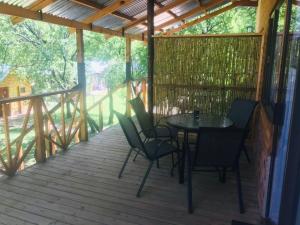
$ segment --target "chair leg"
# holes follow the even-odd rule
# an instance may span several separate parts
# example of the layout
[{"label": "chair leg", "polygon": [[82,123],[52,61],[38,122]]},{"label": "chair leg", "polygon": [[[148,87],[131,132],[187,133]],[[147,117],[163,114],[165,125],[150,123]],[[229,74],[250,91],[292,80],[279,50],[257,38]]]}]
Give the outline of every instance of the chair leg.
[{"label": "chair leg", "polygon": [[138,197],[140,197],[141,192],[143,188],[147,178],[148,177],[150,172],[153,165],[153,161],[151,161],[147,170],[142,181],[142,182],[136,195]]},{"label": "chair leg", "polygon": [[171,174],[170,172],[172,178],[174,175],[174,170],[175,166],[174,159],[174,154],[172,151],[171,157],[172,163]]},{"label": "chair leg", "polygon": [[241,214],[245,213],[243,198],[242,189],[240,174],[239,162],[238,162],[236,167],[236,171],[237,185],[238,190],[239,204],[240,212]]},{"label": "chair leg", "polygon": [[133,162],[135,162],[137,157],[139,154],[140,150],[138,150],[133,160]]},{"label": "chair leg", "polygon": [[133,150],[132,147],[129,151],[127,156],[124,162],[120,172],[119,171],[119,176],[117,177],[121,178],[123,172],[126,166],[131,154]]}]

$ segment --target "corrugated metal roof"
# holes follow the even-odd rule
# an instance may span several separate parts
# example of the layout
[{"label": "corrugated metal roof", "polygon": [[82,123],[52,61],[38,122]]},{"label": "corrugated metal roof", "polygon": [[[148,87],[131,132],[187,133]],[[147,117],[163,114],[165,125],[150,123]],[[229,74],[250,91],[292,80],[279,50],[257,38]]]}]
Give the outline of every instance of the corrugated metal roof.
[{"label": "corrugated metal roof", "polygon": [[[130,20],[133,21],[146,15],[147,0],[135,0],[130,4],[125,6],[118,11],[104,17],[94,22],[93,25],[111,29],[114,30],[119,30],[130,22]],[[60,17],[65,18],[72,20],[81,21],[93,14],[99,9],[80,4],[77,3],[71,0],[58,0],[43,9],[42,11],[49,14]],[[201,5],[209,4],[212,0],[187,0],[186,2],[175,7],[170,10],[155,17],[155,26],[160,25],[166,22],[184,14],[199,6],[199,1]],[[0,2],[8,4],[25,8],[30,6],[30,5],[39,0],[0,0]],[[144,32],[146,29],[146,27],[140,24],[125,31],[129,33],[135,34]],[[90,0],[90,2],[98,4],[102,8],[110,5],[116,1],[114,0]],[[165,6],[175,1],[176,0],[156,0],[160,4],[156,4],[155,10],[157,10],[161,7]],[[224,0],[221,5],[229,2],[231,0]],[[191,17],[199,16],[199,12]],[[178,25],[179,20],[174,26]]]}]

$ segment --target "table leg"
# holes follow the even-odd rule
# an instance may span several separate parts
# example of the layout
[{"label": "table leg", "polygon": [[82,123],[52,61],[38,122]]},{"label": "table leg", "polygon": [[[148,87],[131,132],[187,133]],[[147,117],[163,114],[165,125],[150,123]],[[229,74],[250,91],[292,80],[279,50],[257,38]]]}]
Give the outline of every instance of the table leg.
[{"label": "table leg", "polygon": [[189,213],[193,213],[192,195],[192,169],[191,154],[190,149],[191,148],[187,147],[187,175],[188,185],[187,189],[188,188],[187,192],[188,196],[188,209]]},{"label": "table leg", "polygon": [[179,183],[182,184],[184,183],[184,177],[185,163],[186,159],[185,157],[187,148],[188,134],[188,133],[185,129],[184,133],[183,146],[182,155],[181,159],[179,163],[180,169],[179,179]]}]

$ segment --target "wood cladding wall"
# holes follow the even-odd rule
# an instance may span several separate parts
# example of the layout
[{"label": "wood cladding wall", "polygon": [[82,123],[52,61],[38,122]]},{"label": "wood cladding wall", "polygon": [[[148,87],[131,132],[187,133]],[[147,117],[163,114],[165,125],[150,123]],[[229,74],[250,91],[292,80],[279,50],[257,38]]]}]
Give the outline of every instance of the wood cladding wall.
[{"label": "wood cladding wall", "polygon": [[260,212],[262,217],[264,217],[267,197],[267,193],[269,177],[269,172],[271,156],[272,149],[273,133],[273,126],[269,119],[267,114],[263,106],[259,105],[257,109],[257,114],[255,126],[254,145],[253,144],[254,151],[256,155],[256,164],[257,184],[258,190],[257,188],[257,193],[258,201]]}]

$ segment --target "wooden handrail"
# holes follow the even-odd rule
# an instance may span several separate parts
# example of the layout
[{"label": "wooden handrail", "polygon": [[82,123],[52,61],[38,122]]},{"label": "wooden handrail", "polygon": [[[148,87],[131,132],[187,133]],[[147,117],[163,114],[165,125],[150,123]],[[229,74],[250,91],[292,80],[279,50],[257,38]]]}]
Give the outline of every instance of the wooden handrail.
[{"label": "wooden handrail", "polygon": [[0,102],[0,104],[6,104],[14,102],[29,100],[31,100],[33,98],[42,98],[56,95],[69,93],[72,92],[76,92],[81,91],[81,88],[79,86],[75,86],[74,88],[66,90],[62,90],[51,92],[44,93],[40,94],[36,94],[25,96],[16,97],[10,98],[1,99]]},{"label": "wooden handrail", "polygon": [[[3,122],[5,127],[5,143],[6,147],[0,149],[0,162],[3,166],[0,172],[12,177],[20,169],[24,169],[24,161],[30,151],[35,151],[35,157],[37,162],[42,162],[46,161],[48,156],[53,155],[58,147],[65,151],[67,150],[81,128],[84,117],[88,121],[92,129],[100,132],[103,128],[103,123],[102,102],[108,98],[110,99],[110,122],[112,123],[113,113],[113,99],[112,95],[122,88],[128,87],[126,102],[136,93],[136,89],[131,87],[132,82],[137,82],[137,85],[142,85],[143,95],[145,101],[146,83],[145,79],[139,79],[134,81],[129,81],[119,85],[106,95],[102,97],[85,112],[87,112],[93,109],[97,106],[99,107],[99,126],[90,116],[82,117],[82,106],[81,101],[83,94],[81,87],[77,86],[69,90],[63,90],[52,92],[21,97],[4,99],[0,100],[0,106],[3,112],[5,109]],[[10,140],[9,117],[7,110],[8,104],[20,101],[28,101],[28,108],[24,117],[20,135],[12,140]],[[55,104],[51,109],[48,109],[49,105],[46,101],[46,97],[57,95],[60,97],[60,101]],[[66,119],[65,114],[65,108],[67,104],[71,105],[73,110],[71,114],[70,119]],[[55,124],[54,113],[60,117],[60,125]],[[23,150],[24,139],[28,143],[27,147]],[[28,138],[28,134],[34,131],[34,137]],[[16,152],[12,151],[12,145],[16,145]],[[33,124],[29,123],[30,118],[33,118]]]},{"label": "wooden handrail", "polygon": [[[80,98],[83,95],[80,87],[78,86],[69,90],[64,90],[41,94],[9,99],[0,100],[0,105],[3,113],[4,133],[5,134],[4,138],[6,147],[0,150],[0,161],[4,168],[0,170],[3,173],[9,176],[14,176],[17,170],[24,168],[24,162],[25,158],[33,148],[35,145],[35,157],[37,162],[44,162],[47,158],[47,148],[46,142],[50,144],[51,143],[59,147],[63,150],[67,150],[72,141],[79,130],[83,120],[77,118],[76,112],[80,111],[78,107]],[[28,109],[24,117],[20,135],[11,141],[10,139],[9,118],[7,111],[8,104],[17,101],[23,101],[28,99]],[[53,96],[58,94],[60,97],[60,102],[58,103],[49,110],[45,101],[45,97]],[[71,120],[66,120],[65,111],[66,104],[70,104],[75,97],[76,100],[73,109],[74,109]],[[60,116],[60,120],[62,125],[59,132],[53,116],[53,114],[59,109],[61,109]],[[22,146],[26,135],[27,135],[34,130],[34,137],[30,138],[29,144],[24,152]],[[14,154],[11,147],[16,144],[16,151]],[[30,118],[33,118],[33,125],[29,125]],[[45,121],[50,121],[51,128],[49,128]],[[51,135],[49,139],[49,134],[53,133],[53,129],[55,132],[55,136]],[[56,138],[58,138],[58,142],[56,142]],[[82,105],[80,105],[81,110]]]},{"label": "wooden handrail", "polygon": [[136,82],[142,85],[143,99],[146,104],[146,86],[147,78],[139,78],[141,79],[130,80],[123,83],[119,85],[111,91],[106,94],[106,95],[102,97],[89,107],[88,106],[87,112],[89,112],[95,108],[98,107],[98,121],[98,125],[88,114],[88,122],[91,128],[92,133],[98,132],[102,131],[104,126],[103,119],[103,115],[102,106],[103,102],[107,99],[109,99],[110,108],[109,111],[109,119],[108,124],[112,124],[113,122],[113,94],[114,94],[119,90],[127,87],[126,106],[126,110],[127,116],[130,116],[131,112],[129,103],[128,102],[134,95],[135,97],[135,90],[133,90],[132,86],[131,86],[133,82]]}]

